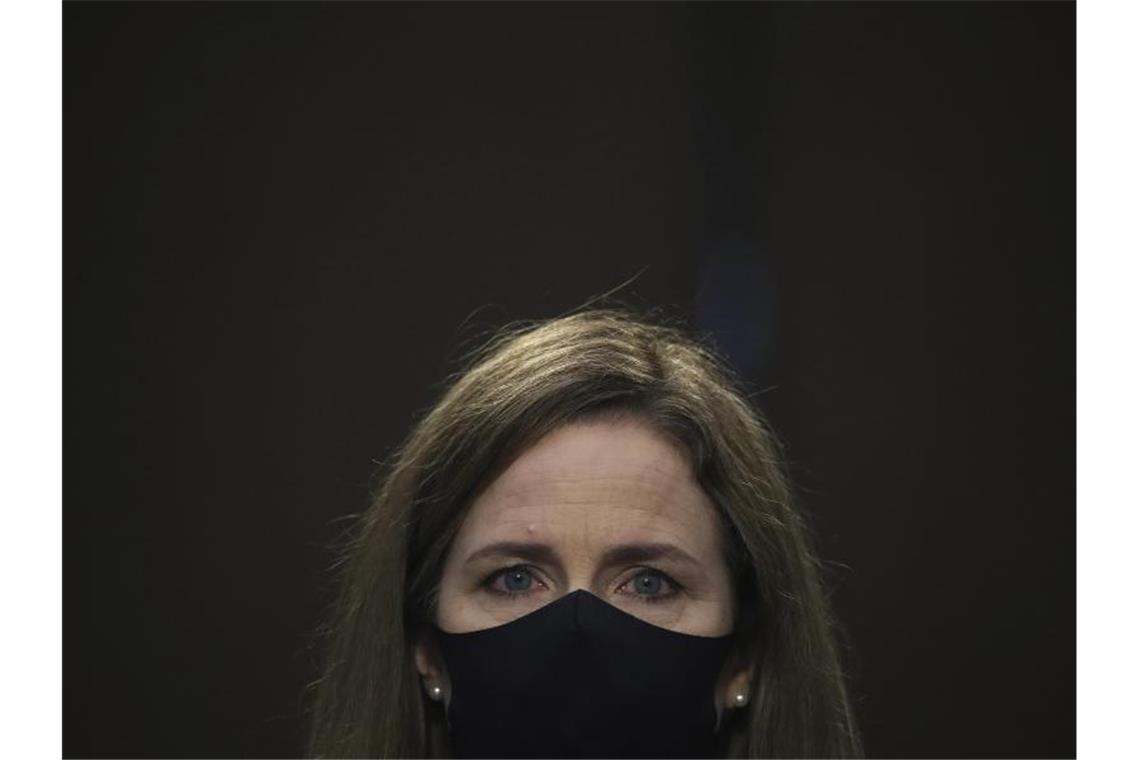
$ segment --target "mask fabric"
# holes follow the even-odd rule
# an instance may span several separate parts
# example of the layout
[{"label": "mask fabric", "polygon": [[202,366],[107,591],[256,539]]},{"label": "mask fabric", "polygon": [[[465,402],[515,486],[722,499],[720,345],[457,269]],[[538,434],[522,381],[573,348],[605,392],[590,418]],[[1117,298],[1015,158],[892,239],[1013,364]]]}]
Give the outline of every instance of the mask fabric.
[{"label": "mask fabric", "polygon": [[576,591],[510,623],[475,632],[456,634],[436,629],[440,650],[452,684],[447,714],[453,753],[458,758],[487,757],[715,757],[718,752],[714,690],[731,645],[732,636],[706,637],[683,634],[652,625],[584,591]]}]

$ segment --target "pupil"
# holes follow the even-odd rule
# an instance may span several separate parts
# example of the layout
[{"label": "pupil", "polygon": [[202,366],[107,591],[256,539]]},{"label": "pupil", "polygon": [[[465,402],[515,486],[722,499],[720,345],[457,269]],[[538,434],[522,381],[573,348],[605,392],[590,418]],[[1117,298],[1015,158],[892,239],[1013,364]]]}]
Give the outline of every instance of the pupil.
[{"label": "pupil", "polygon": [[518,570],[508,572],[505,579],[505,584],[508,590],[515,591],[524,590],[530,586],[530,577],[527,572]]},{"label": "pupil", "polygon": [[645,573],[638,576],[636,584],[638,591],[648,594],[656,594],[659,590],[661,579],[653,574]]}]

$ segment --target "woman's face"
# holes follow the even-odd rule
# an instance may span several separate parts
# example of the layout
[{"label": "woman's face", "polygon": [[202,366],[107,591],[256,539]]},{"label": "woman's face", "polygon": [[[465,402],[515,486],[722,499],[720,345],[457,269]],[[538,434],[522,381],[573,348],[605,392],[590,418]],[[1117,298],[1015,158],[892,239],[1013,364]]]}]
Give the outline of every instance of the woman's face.
[{"label": "woman's face", "polygon": [[[582,589],[649,623],[693,636],[721,636],[733,631],[733,590],[721,547],[715,508],[696,482],[688,462],[668,440],[635,419],[573,423],[550,434],[520,456],[472,505],[446,559],[440,586],[436,624],[446,632],[465,633],[508,623],[573,591]],[[422,675],[446,681],[437,659],[420,646],[416,661]],[[737,678],[726,689],[740,686]]]}]

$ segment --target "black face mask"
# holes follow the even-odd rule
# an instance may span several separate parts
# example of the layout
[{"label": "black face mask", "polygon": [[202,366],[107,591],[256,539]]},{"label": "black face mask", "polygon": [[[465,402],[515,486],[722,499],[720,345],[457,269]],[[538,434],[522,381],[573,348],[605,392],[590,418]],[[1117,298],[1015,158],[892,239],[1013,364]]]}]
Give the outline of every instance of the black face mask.
[{"label": "black face mask", "polygon": [[584,591],[575,591],[515,621],[485,630],[459,634],[436,631],[451,685],[447,717],[455,757],[716,757],[721,750],[713,695],[731,645],[732,636],[702,637],[678,633],[647,623]]}]

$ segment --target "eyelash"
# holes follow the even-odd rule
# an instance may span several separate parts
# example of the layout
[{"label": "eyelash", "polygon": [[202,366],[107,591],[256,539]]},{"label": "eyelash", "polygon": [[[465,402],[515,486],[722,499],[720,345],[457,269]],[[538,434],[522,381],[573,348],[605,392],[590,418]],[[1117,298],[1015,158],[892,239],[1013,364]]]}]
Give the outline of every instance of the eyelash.
[{"label": "eyelash", "polygon": [[[634,575],[622,585],[623,587],[644,574],[652,574],[662,579],[671,589],[668,593],[652,596],[643,595],[633,592],[632,596],[646,603],[654,604],[672,600],[682,591],[683,587],[670,576],[662,571],[649,567],[643,567]],[[531,591],[515,591],[498,589],[494,587],[494,582],[508,572],[523,571],[529,574],[535,582],[540,582],[528,565],[514,565],[494,571],[482,581],[482,587],[491,593],[509,599],[513,599],[529,595]]]}]

